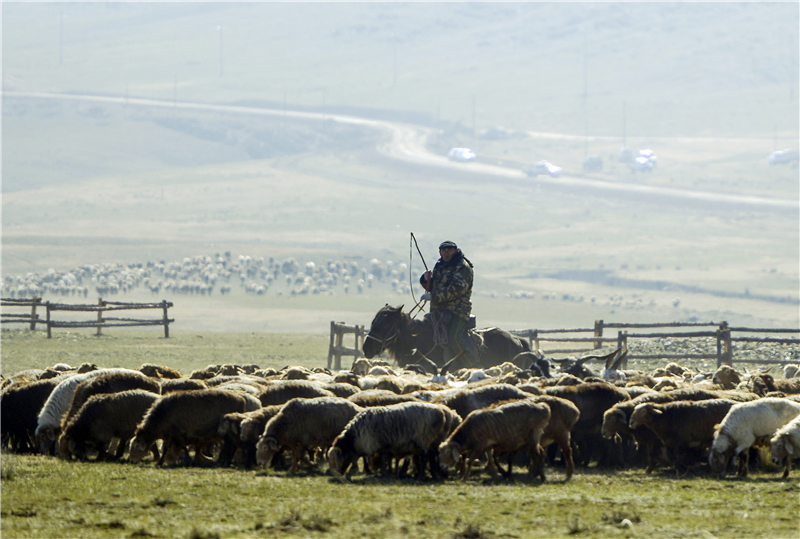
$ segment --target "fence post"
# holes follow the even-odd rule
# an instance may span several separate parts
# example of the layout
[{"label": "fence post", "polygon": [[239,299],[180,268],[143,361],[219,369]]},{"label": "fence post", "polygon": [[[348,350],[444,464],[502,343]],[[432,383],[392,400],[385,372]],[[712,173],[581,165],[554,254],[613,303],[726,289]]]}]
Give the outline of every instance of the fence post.
[{"label": "fence post", "polygon": [[336,328],[336,322],[331,320],[330,338],[329,347],[329,351],[327,363],[327,368],[330,370],[332,366],[333,351],[334,343],[334,336]]},{"label": "fence post", "polygon": [[98,325],[96,333],[96,336],[101,336],[101,325],[103,321],[102,316],[102,308],[104,305],[102,298],[98,298],[98,305],[100,309],[98,309],[97,319]]},{"label": "fence post", "polygon": [[[334,370],[338,371],[341,370],[341,350],[343,347],[343,338],[344,332],[342,327],[337,326],[336,340],[335,347],[335,355]],[[340,325],[344,325],[344,322],[340,322]]]},{"label": "fence post", "polygon": [[723,336],[725,347],[725,355],[724,359],[726,364],[733,367],[733,354],[731,337],[731,333],[729,328],[727,322],[723,322],[724,328],[723,332]]},{"label": "fence post", "polygon": [[36,316],[36,305],[40,303],[41,298],[34,296],[32,301],[31,318],[30,330],[32,331],[35,330],[37,314]]},{"label": "fence post", "polygon": [[359,344],[359,337],[362,337],[364,333],[364,326],[355,325],[355,343],[354,362],[359,356],[359,352],[361,348]]},{"label": "fence post", "polygon": [[540,346],[540,343],[538,337],[538,330],[536,329],[532,329],[530,335],[530,339],[532,347],[532,350],[539,350]]},{"label": "fence post", "polygon": [[[603,333],[603,320],[596,320],[595,323],[594,336],[602,339]],[[598,349],[602,347],[602,341],[595,341],[594,346],[595,349]]]},{"label": "fence post", "polygon": [[169,326],[168,309],[168,305],[166,300],[162,300],[163,316],[163,321],[165,334],[165,338],[169,338]]},{"label": "fence post", "polygon": [[723,363],[722,345],[723,331],[724,326],[725,322],[722,322],[716,332],[717,344],[717,368],[721,367]]},{"label": "fence post", "polygon": [[48,300],[45,304],[46,308],[46,317],[47,335],[48,340],[52,337],[51,332],[51,320],[50,303]]}]

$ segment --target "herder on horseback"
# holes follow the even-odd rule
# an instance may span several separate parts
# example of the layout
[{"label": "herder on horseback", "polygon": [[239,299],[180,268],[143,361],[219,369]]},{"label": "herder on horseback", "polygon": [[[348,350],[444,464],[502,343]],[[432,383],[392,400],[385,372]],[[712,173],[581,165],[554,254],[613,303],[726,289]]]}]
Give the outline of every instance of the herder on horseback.
[{"label": "herder on horseback", "polygon": [[426,271],[420,278],[420,283],[426,290],[421,299],[430,301],[430,313],[425,315],[433,325],[435,342],[445,348],[445,358],[454,357],[462,351],[466,351],[466,361],[471,365],[478,365],[479,354],[477,345],[467,330],[475,327],[474,317],[471,318],[471,296],[473,285],[473,265],[453,241],[443,241],[439,247],[440,257],[432,271]]}]

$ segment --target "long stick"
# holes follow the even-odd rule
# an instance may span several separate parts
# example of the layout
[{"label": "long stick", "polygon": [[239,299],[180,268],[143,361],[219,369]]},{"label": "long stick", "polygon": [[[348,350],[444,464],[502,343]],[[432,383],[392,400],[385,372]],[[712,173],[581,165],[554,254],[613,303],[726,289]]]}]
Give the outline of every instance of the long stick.
[{"label": "long stick", "polygon": [[[415,302],[415,306],[411,310],[409,314],[414,317],[414,312],[418,307],[421,311],[423,307],[421,307],[425,302],[425,300],[416,301],[413,290],[413,283],[411,274],[412,260],[412,252],[410,247],[409,260],[409,278],[412,294],[412,298]],[[429,271],[426,263],[413,232],[411,232],[410,235],[421,259],[426,271]],[[429,279],[426,283],[426,292],[429,292]]]}]

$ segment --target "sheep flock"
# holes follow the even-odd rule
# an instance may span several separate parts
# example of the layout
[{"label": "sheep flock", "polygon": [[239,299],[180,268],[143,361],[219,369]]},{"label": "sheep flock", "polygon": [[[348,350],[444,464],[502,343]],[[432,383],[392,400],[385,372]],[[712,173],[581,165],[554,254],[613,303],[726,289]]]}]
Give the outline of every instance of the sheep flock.
[{"label": "sheep flock", "polygon": [[2,380],[0,403],[3,451],[52,455],[68,460],[125,462],[147,466],[211,466],[284,470],[291,474],[325,473],[345,482],[355,474],[375,474],[389,478],[413,474],[418,480],[467,480],[481,473],[512,478],[515,466],[527,470],[528,481],[546,481],[549,474],[567,480],[591,466],[603,469],[640,469],[644,475],[660,468],[676,475],[746,476],[754,468],[790,476],[792,464],[800,455],[800,368],[788,364],[779,379],[768,372],[741,372],[725,364],[707,378],[674,362],[648,373],[629,369],[613,376],[567,366],[531,370],[529,357],[520,357],[481,372],[466,368],[434,383],[425,369],[401,370],[382,360],[356,359],[351,369],[338,372],[294,366],[279,370],[251,365],[214,365],[186,374],[164,365],[144,364],[138,369],[102,368],[90,363],[25,370]]}]

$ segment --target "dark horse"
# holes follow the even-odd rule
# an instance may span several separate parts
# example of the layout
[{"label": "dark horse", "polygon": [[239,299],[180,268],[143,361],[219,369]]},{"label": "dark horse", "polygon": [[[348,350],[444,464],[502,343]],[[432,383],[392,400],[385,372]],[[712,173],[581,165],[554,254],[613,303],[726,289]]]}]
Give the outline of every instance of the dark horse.
[{"label": "dark horse", "polygon": [[[442,346],[435,345],[433,326],[429,321],[413,319],[399,307],[392,307],[387,304],[378,311],[371,324],[370,330],[364,342],[363,349],[365,357],[372,358],[387,350],[402,368],[410,364],[419,363],[420,356],[417,351],[441,367],[451,358],[446,357]],[[518,353],[530,351],[529,343],[500,328],[487,328],[474,331],[483,338],[478,365],[468,365],[466,357],[460,360],[460,364],[450,366],[451,372],[463,367],[487,368],[512,360]]]}]

